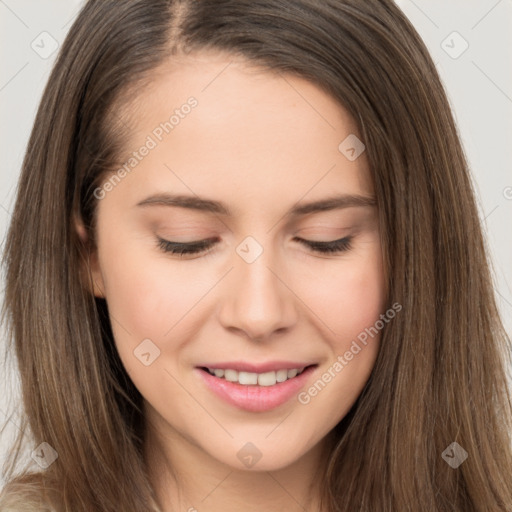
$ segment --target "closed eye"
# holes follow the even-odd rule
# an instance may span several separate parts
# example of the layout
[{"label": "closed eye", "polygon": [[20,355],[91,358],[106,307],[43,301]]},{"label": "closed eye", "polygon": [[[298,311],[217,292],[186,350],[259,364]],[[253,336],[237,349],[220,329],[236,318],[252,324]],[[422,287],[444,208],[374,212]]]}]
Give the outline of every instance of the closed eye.
[{"label": "closed eye", "polygon": [[158,238],[158,247],[165,252],[179,255],[198,254],[207,251],[212,248],[217,239],[214,238],[197,241],[186,243],[181,243],[165,240],[161,238]]},{"label": "closed eye", "polygon": [[351,247],[352,236],[348,236],[346,237],[332,241],[314,241],[306,240],[295,237],[294,240],[299,242],[305,245],[311,249],[315,252],[326,253],[336,253],[348,251]]},{"label": "closed eye", "polygon": [[[181,256],[194,254],[209,253],[218,239],[213,238],[186,243],[181,243],[165,240],[158,237],[158,247],[166,253],[171,253]],[[333,241],[312,241],[294,237],[293,240],[305,245],[314,252],[323,253],[341,253],[351,249],[352,235]]]}]

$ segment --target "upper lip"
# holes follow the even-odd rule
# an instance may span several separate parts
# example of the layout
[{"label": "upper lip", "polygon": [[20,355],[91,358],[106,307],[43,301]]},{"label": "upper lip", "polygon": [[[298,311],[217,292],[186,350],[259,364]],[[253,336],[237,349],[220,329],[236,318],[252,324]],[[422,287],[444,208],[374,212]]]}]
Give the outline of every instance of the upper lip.
[{"label": "upper lip", "polygon": [[206,363],[198,366],[213,369],[232,369],[238,371],[242,371],[254,373],[262,373],[284,369],[298,369],[309,366],[315,363],[305,361],[301,362],[283,361],[270,361],[262,363],[258,363],[241,361],[232,361],[228,362]]}]

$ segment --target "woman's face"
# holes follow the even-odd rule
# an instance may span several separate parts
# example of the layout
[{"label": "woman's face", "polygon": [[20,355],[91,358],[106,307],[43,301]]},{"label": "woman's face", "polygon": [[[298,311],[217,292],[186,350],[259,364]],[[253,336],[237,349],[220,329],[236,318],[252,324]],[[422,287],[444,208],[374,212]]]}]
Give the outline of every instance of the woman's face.
[{"label": "woman's face", "polygon": [[[365,152],[357,138],[356,125],[345,110],[314,84],[290,75],[275,75],[226,56],[201,53],[155,72],[152,82],[118,118],[131,129],[119,167],[128,164],[94,193],[98,200],[97,249],[92,265],[96,295],[106,298],[118,353],[133,382],[144,397],[147,419],[164,444],[192,447],[197,452],[236,468],[263,470],[283,468],[311,451],[347,413],[369,378],[379,346],[380,330],[374,328],[385,308],[385,288],[377,210]],[[180,255],[169,252],[175,244],[188,244],[211,239],[212,245],[199,252]],[[334,253],[314,250],[340,239]]]}]

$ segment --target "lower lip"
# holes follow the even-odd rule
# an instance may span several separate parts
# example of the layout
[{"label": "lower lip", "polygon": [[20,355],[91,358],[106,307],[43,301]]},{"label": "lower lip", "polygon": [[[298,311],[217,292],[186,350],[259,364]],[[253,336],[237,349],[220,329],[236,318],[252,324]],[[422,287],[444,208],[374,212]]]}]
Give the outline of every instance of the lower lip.
[{"label": "lower lip", "polygon": [[251,412],[262,412],[271,410],[289,401],[305,384],[307,380],[316,367],[316,364],[307,368],[299,375],[280,383],[270,386],[248,385],[243,385],[236,382],[231,382],[215,376],[204,370],[196,368],[207,386],[219,397],[235,407]]}]

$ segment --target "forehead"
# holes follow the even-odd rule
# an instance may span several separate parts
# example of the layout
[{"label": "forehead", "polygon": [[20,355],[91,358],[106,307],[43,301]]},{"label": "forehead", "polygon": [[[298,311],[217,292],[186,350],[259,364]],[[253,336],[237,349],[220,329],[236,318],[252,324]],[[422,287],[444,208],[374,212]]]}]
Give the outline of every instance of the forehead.
[{"label": "forehead", "polygon": [[194,193],[201,196],[218,197],[224,202],[239,201],[238,206],[261,203],[263,199],[274,204],[295,203],[303,197],[313,200],[334,193],[371,194],[373,190],[365,154],[351,162],[338,147],[348,137],[360,137],[355,122],[346,109],[318,86],[295,75],[272,72],[229,55],[209,52],[173,58],[153,72],[149,82],[125,108],[122,114],[131,131],[124,143],[126,152],[118,162],[123,163],[139,148],[151,141],[152,150],[137,163],[136,172],[131,173],[126,191],[139,198],[142,190],[148,194],[157,192]]}]

